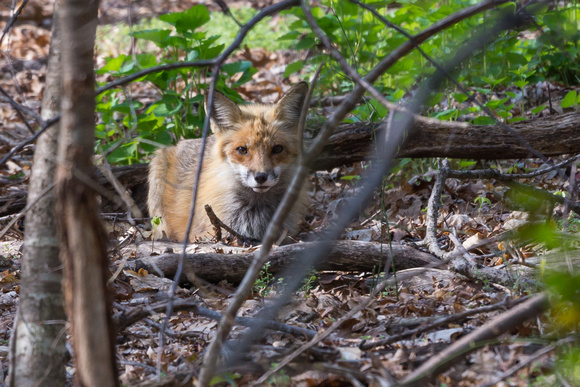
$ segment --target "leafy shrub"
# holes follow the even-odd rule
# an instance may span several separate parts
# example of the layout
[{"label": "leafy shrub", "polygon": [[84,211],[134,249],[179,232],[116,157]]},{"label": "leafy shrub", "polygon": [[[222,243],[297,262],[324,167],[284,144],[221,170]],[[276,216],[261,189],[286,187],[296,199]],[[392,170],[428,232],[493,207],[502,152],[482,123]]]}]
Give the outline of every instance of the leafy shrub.
[{"label": "leafy shrub", "polygon": [[[148,106],[133,100],[129,89],[111,90],[102,93],[97,100],[97,110],[101,115],[101,120],[98,124],[96,134],[98,147],[110,162],[125,164],[138,162],[159,146],[169,144],[181,138],[192,138],[199,137],[205,116],[201,91],[208,87],[208,73],[206,69],[194,68],[181,68],[145,75],[137,81],[153,85],[160,95],[159,99]],[[158,19],[167,24],[167,28],[159,28],[132,32],[133,37],[153,44],[154,51],[107,58],[106,63],[97,73],[117,77],[126,76],[150,67],[182,61],[189,61],[213,59],[223,51],[225,45],[216,43],[220,36],[209,36],[200,28],[210,20],[210,15],[205,6],[199,5],[183,12],[160,15]],[[223,65],[217,87],[235,101],[241,102],[242,99],[234,89],[247,82],[256,71],[247,60]]]},{"label": "leafy shrub", "polygon": [[[579,6],[574,3],[564,4],[561,8],[549,9],[543,4],[530,9],[544,33],[514,29],[502,33],[484,49],[473,53],[469,61],[455,71],[454,76],[464,84],[474,85],[473,90],[487,96],[487,106],[499,117],[510,123],[524,118],[513,116],[512,110],[517,102],[523,103],[523,89],[530,84],[545,80],[561,81],[568,85],[580,81],[580,50],[577,43],[580,39]],[[321,6],[312,8],[313,15],[322,29],[352,66],[364,74],[377,64],[379,60],[408,39],[404,35],[387,27],[369,12],[354,4],[344,1],[325,0],[321,2]],[[412,35],[471,4],[470,2],[455,2],[443,4],[432,0],[421,2],[376,2],[369,4],[390,21],[398,25]],[[466,39],[480,32],[486,33],[493,20],[506,13],[513,13],[517,10],[514,3],[507,3],[502,6],[467,19],[432,37],[421,45],[422,49],[439,63],[444,64],[446,59],[458,51]],[[374,86],[396,102],[411,91],[418,81],[433,73],[434,67],[416,50],[397,62]],[[426,113],[444,120],[453,120],[462,115],[481,114],[481,108],[464,104],[467,97],[458,90],[449,86],[447,93],[436,93],[429,99]],[[285,12],[298,18],[290,26],[291,31],[279,39],[293,40],[295,49],[316,49],[319,40],[310,29],[300,8],[294,8]],[[321,80],[332,94],[342,94],[352,89],[354,83],[348,79],[337,64],[327,59],[326,54],[319,53],[308,63],[331,62],[332,69]],[[369,100],[367,104],[354,110],[352,120],[381,120],[388,111],[375,101]],[[307,66],[301,60],[287,67],[286,75],[303,70],[311,75],[313,65]],[[504,99],[492,100],[492,91],[513,86],[521,91],[506,91]],[[477,119],[476,124],[492,124],[496,122],[490,118],[483,116]],[[453,99],[460,108],[449,108]],[[531,112],[536,114],[545,108],[538,107]]]}]

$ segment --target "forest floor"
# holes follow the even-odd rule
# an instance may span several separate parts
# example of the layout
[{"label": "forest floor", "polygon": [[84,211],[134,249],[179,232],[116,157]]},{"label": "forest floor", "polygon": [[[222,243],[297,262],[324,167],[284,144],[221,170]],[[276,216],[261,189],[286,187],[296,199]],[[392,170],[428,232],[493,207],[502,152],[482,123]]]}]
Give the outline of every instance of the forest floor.
[{"label": "forest floor", "polygon": [[[502,237],[531,218],[555,223],[558,229],[577,234],[580,220],[561,204],[549,209],[542,205],[533,213],[509,205],[503,200],[508,190],[496,181],[448,179],[438,219],[438,241],[444,252],[453,250],[452,233],[468,248],[485,239],[496,241],[469,251],[479,257],[478,264],[502,270],[517,279],[511,287],[454,273],[443,265],[420,272],[409,269],[396,272],[402,279],[378,294],[368,307],[349,315],[376,287],[376,276],[371,272],[327,271],[310,273],[288,303],[276,315],[277,322],[319,333],[348,316],[329,337],[303,353],[266,381],[272,385],[318,386],[367,385],[374,375],[378,381],[401,380],[452,343],[483,326],[538,290],[522,279],[535,279],[545,246]],[[560,379],[554,369],[557,358],[553,351],[537,356],[549,342],[538,337],[556,332],[550,315],[524,322],[503,336],[457,359],[454,365],[440,375],[433,385],[553,385]],[[384,186],[342,234],[341,239],[365,242],[406,244],[421,252],[429,252],[420,242],[425,238],[428,202],[438,170],[436,160],[412,160],[392,173]],[[147,220],[135,226],[123,220],[125,214],[107,214],[106,223],[111,242],[111,270],[116,322],[122,321],[128,311],[166,302],[172,280],[135,266],[137,261],[172,250],[179,254],[181,245],[153,242]],[[192,302],[178,309],[170,319],[161,366],[168,385],[195,376],[208,343],[214,337],[218,323],[210,311],[223,312],[236,288],[232,283],[207,284],[198,289],[185,282],[177,288],[177,299]],[[31,2],[2,45],[3,55],[0,59],[0,85],[18,102],[39,113],[49,47],[52,1]],[[339,212],[364,186],[358,179],[364,174],[367,164],[361,163],[312,174],[311,206],[297,241],[313,241],[336,221]],[[147,317],[123,327],[117,342],[119,373],[123,385],[152,385],[158,364],[159,328],[165,315],[152,311]],[[236,365],[223,370],[223,382],[246,386],[279,363],[308,340],[302,335],[271,328],[243,354]],[[8,343],[18,302],[23,221],[17,222],[0,240],[0,329],[2,373],[7,371]],[[250,48],[237,55],[250,59],[260,70],[245,87],[243,95],[252,101],[271,102],[298,79],[283,83],[282,71],[299,53]],[[0,169],[0,197],[21,196],[26,190],[35,146],[30,144]],[[238,315],[253,318],[283,292],[286,279],[276,279],[265,270]],[[32,134],[6,100],[0,100],[0,116],[4,117],[0,132],[0,156]],[[528,179],[527,183],[551,192],[574,192],[580,174],[569,168]],[[191,4],[180,1],[132,1],[133,20],[188,8]],[[201,252],[239,253],[256,251],[256,247],[243,247],[201,240],[187,247],[188,255]],[[100,23],[114,25],[127,19],[126,1],[101,1]],[[539,160],[523,160],[496,164],[500,168],[522,171],[543,166]],[[249,331],[242,324],[233,329],[229,351],[236,355],[235,342]],[[230,6],[263,7],[273,1],[227,1]],[[383,338],[396,338],[391,342],[374,348],[363,345]],[[2,2],[1,20],[8,20],[8,6]],[[445,322],[433,325],[441,316],[451,316]],[[220,11],[214,2],[207,2],[212,11]],[[330,114],[332,106],[319,111],[320,115]],[[71,362],[68,372],[72,376],[75,367]],[[154,97],[150,89],[142,92]],[[562,88],[551,85],[556,92]]]}]

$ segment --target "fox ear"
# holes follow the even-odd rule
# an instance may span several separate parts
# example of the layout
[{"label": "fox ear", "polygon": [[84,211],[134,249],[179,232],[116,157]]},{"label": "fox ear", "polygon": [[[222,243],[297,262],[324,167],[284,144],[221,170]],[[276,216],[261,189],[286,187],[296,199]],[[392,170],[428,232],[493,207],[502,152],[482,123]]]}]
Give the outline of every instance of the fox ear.
[{"label": "fox ear", "polygon": [[[231,100],[219,91],[215,90],[214,94],[212,110],[210,118],[211,120],[213,133],[220,132],[232,129],[240,120],[242,116],[242,113],[239,107]],[[208,111],[208,98],[209,92],[206,90],[204,101],[206,112]]]},{"label": "fox ear", "polygon": [[292,87],[279,101],[276,106],[276,118],[281,121],[293,127],[297,126],[297,123],[300,118],[305,98],[308,91],[308,84],[305,82],[300,82]]}]

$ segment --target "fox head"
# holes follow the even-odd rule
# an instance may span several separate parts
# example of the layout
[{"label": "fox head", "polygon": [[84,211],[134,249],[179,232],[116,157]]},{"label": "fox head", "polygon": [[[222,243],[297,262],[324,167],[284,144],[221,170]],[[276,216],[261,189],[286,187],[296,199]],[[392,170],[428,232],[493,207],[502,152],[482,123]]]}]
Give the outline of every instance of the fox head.
[{"label": "fox head", "polygon": [[[275,104],[268,105],[264,104],[238,105],[223,94],[215,91],[211,115],[211,127],[216,137],[216,145],[220,158],[228,163],[238,180],[245,186],[258,193],[265,193],[278,183],[281,177],[289,167],[295,163],[298,153],[298,143],[297,132],[299,119],[303,108],[304,100],[308,90],[308,85],[303,81],[294,86]],[[207,112],[207,92],[205,103]]]}]

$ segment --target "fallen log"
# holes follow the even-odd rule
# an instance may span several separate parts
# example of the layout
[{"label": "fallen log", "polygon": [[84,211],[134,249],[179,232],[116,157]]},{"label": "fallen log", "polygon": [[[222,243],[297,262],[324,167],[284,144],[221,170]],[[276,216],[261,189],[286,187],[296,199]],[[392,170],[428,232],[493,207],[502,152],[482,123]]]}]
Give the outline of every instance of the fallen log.
[{"label": "fallen log", "polygon": [[[448,122],[431,119],[421,119],[416,120],[397,154],[398,158],[407,157],[411,158],[440,157],[467,159],[510,159],[527,158],[531,156],[529,150],[515,137],[499,125],[477,125],[466,123]],[[562,114],[509,124],[531,147],[546,156],[580,153],[580,112]],[[318,170],[329,169],[354,162],[375,158],[374,145],[375,139],[383,130],[379,123],[360,122],[340,125],[324,147],[314,166]]]},{"label": "fallen log", "polygon": [[[441,121],[433,119],[421,118],[416,121],[399,150],[397,157],[421,158],[426,157],[441,157],[471,159],[509,159],[530,157],[530,153],[521,142],[499,125],[482,126],[473,124]],[[580,112],[573,112],[509,124],[532,148],[547,156],[580,153]],[[327,170],[352,163],[375,158],[375,137],[383,131],[379,123],[358,122],[339,126],[319,155],[313,169],[320,170]],[[146,196],[147,164],[134,164],[112,168],[113,172],[123,185],[130,190],[135,202],[143,211]],[[10,196],[0,197],[0,216],[10,215],[22,210],[25,204],[24,193],[20,193],[18,198]],[[99,175],[97,182],[112,191],[111,186],[103,176]],[[108,213],[115,211],[115,207],[105,201]],[[315,127],[312,132],[317,132]]]},{"label": "fallen log", "polygon": [[[370,272],[384,266],[391,249],[388,244],[357,241],[337,241],[329,254],[314,267],[318,270],[361,272]],[[218,253],[201,253],[199,254],[186,254],[184,262],[184,274],[181,280],[189,280],[193,282],[198,278],[214,283],[224,280],[234,284],[239,283],[245,274],[253,258],[253,253],[228,254]],[[422,252],[408,245],[392,244],[394,267],[398,270],[425,266],[441,262],[429,253]],[[282,246],[274,249],[269,260],[269,272],[273,274],[279,273],[292,264],[308,249],[313,248],[319,242],[308,242]],[[153,274],[170,278],[174,277],[180,255],[175,253],[168,253],[159,255],[142,258],[135,261],[135,270],[144,269]]]}]

